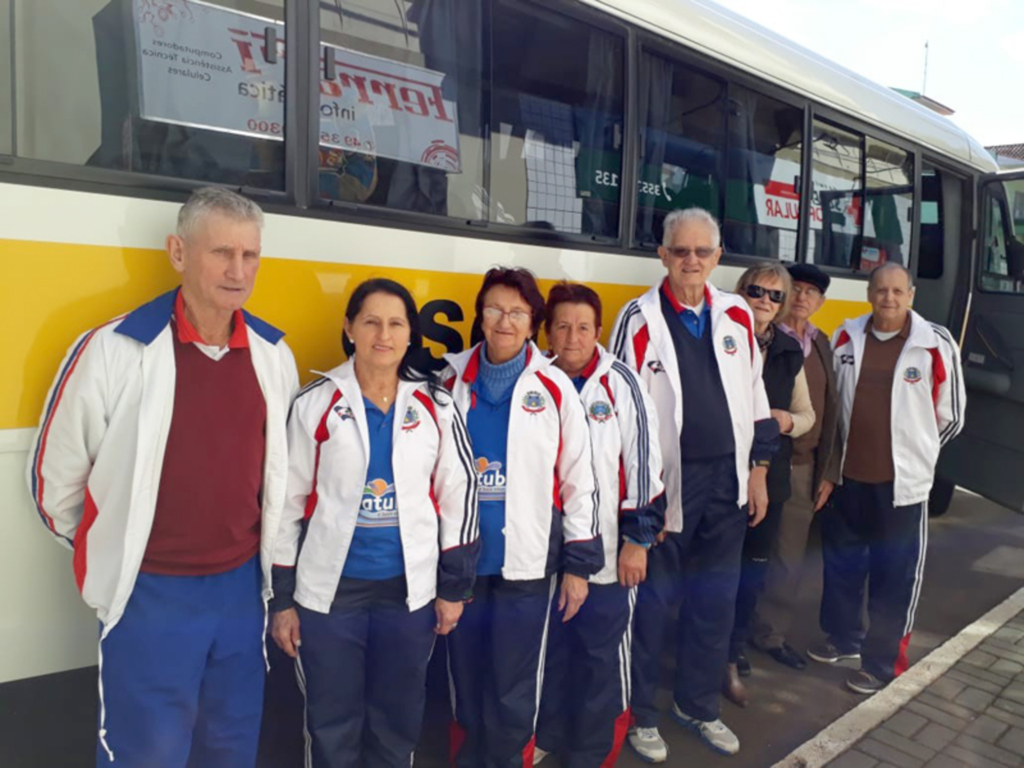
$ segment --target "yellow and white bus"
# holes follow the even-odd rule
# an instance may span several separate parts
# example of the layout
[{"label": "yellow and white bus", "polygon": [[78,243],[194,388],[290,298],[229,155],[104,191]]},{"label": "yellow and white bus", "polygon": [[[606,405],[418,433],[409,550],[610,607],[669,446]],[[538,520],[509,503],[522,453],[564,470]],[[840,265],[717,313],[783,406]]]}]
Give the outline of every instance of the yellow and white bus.
[{"label": "yellow and white bus", "polygon": [[7,331],[0,345],[0,581],[6,585],[0,703],[6,684],[95,664],[95,621],[75,595],[69,559],[37,522],[24,482],[26,452],[60,359],[75,336],[175,284],[161,247],[190,188],[214,182],[242,190],[267,210],[263,265],[250,309],[286,331],[304,377],[339,361],[343,305],[352,286],[370,275],[388,275],[411,287],[434,354],[463,348],[469,337],[473,298],[483,272],[495,263],[526,266],[547,284],[562,277],[599,288],[606,305],[606,332],[620,306],[664,274],[655,254],[662,219],[672,208],[701,205],[721,219],[726,255],[713,280],[724,289],[756,258],[814,262],[834,278],[819,324],[829,332],[845,317],[865,312],[865,275],[875,264],[899,260],[916,275],[916,308],[963,340],[971,393],[966,432],[943,460],[943,476],[1021,509],[1024,492],[1012,478],[1024,475],[1024,352],[1024,181],[989,179],[996,165],[979,143],[945,119],[705,0],[20,0],[0,0],[0,312]]}]

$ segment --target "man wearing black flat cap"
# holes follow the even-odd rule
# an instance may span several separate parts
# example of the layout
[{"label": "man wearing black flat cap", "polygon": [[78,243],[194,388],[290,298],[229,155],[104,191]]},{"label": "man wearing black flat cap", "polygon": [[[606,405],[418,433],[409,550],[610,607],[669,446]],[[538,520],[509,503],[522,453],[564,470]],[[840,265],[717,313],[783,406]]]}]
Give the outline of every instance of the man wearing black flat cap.
[{"label": "man wearing black flat cap", "polygon": [[787,317],[777,327],[798,341],[804,352],[804,365],[813,407],[817,417],[811,431],[793,441],[791,481],[792,495],[783,507],[778,534],[770,556],[764,594],[759,603],[754,623],[753,643],[780,663],[795,669],[804,669],[806,660],[786,642],[786,633],[790,625],[796,596],[805,573],[803,564],[810,526],[815,512],[825,505],[839,477],[841,454],[838,444],[838,396],[829,338],[812,324],[810,318],[823,306],[830,277],[814,264],[793,264],[788,268],[793,281],[793,295]]}]

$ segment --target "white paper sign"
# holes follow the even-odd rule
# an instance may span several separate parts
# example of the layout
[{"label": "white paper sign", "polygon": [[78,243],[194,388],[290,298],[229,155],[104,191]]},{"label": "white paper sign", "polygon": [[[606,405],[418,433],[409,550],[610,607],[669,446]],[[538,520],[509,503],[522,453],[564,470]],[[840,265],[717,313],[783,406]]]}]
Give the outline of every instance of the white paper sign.
[{"label": "white paper sign", "polygon": [[[151,0],[134,0],[133,9],[138,58],[140,118],[276,140],[284,139],[285,66],[286,54],[284,24],[192,0],[156,3]],[[320,48],[335,55],[335,80],[321,80],[320,145],[459,172],[460,168],[456,102],[443,94],[444,73],[336,47]],[[268,56],[267,38],[273,39],[276,55]]]}]

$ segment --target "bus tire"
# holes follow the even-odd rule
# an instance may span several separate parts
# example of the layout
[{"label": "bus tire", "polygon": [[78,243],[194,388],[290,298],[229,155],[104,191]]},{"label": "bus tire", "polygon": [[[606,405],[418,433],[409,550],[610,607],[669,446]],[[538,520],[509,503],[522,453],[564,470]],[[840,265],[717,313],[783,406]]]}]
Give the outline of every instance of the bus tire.
[{"label": "bus tire", "polygon": [[952,498],[955,487],[955,484],[947,480],[937,477],[934,482],[929,495],[928,508],[928,514],[930,518],[940,517],[948,511]]}]

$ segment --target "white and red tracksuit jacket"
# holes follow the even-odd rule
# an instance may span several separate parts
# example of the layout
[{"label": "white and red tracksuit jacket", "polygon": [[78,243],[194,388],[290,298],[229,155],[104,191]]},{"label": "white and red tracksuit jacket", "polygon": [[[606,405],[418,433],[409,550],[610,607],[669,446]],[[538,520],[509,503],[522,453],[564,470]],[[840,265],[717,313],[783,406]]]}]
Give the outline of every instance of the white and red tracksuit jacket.
[{"label": "white and red tracksuit jacket", "polygon": [[598,344],[596,364],[583,386],[580,396],[586,412],[600,493],[600,525],[604,546],[605,566],[589,580],[597,584],[612,584],[618,581],[618,552],[623,538],[641,544],[652,544],[663,528],[666,502],[663,483],[661,455],[658,443],[658,417],[645,385],[631,369]]},{"label": "white and red tracksuit jacket", "polygon": [[[638,373],[647,386],[658,413],[660,442],[667,498],[666,529],[674,533],[682,530],[680,435],[684,428],[682,390],[675,348],[661,306],[662,283],[658,283],[636,299],[630,301],[621,310],[611,334],[612,351]],[[706,284],[704,301],[709,306],[713,347],[732,422],[738,489],[737,505],[748,504],[748,482],[752,449],[755,443],[755,423],[774,424],[762,378],[762,358],[754,337],[754,321],[750,310],[744,299]]]},{"label": "white and red tracksuit jacket", "polygon": [[[513,388],[506,454],[505,554],[502,577],[514,581],[541,579],[559,570],[586,578],[600,571],[604,564],[604,551],[600,532],[598,487],[595,476],[590,438],[582,403],[572,381],[529,341],[525,368]],[[450,365],[441,375],[463,413],[467,414],[474,405],[472,386],[479,372],[482,343],[466,351],[444,356]]]},{"label": "white and red tracksuit jacket", "polygon": [[[927,320],[912,310],[910,332],[897,363],[893,382],[891,435],[895,473],[894,488],[894,506],[914,505],[927,500],[932,486],[940,448],[957,435],[963,428],[966,398],[959,348],[948,330]],[[868,321],[871,314],[846,321],[836,332],[833,339],[833,359],[840,399],[840,433],[844,463],[850,422],[864,352]]]},{"label": "white and red tracksuit jacket", "polygon": [[[40,427],[29,456],[28,483],[40,516],[57,540],[74,547],[74,575],[85,602],[97,611],[105,638],[121,617],[134,588],[153,523],[165,449],[173,414],[176,374],[171,322],[177,290],[158,297],[127,315],[83,334],[72,346],[47,397]],[[266,443],[263,476],[261,546],[264,602],[272,598],[272,550],[284,501],[287,470],[286,412],[299,384],[294,359],[279,330],[246,313],[251,360],[266,403]]]},{"label": "white and red tracksuit jacket", "polygon": [[[327,614],[333,602],[355,530],[370,460],[370,448],[365,406],[352,361],[346,362],[305,387],[295,400],[288,425],[290,451],[287,496],[275,549],[275,577],[281,585],[290,581],[281,569],[294,567],[294,601],[311,610]],[[426,383],[400,381],[394,405],[395,415],[391,457],[409,610],[418,610],[438,595],[452,602],[469,598],[474,581],[478,554],[477,477],[465,422],[449,396],[443,391],[444,402],[435,402]],[[307,529],[300,549],[300,538],[304,523]]]}]

